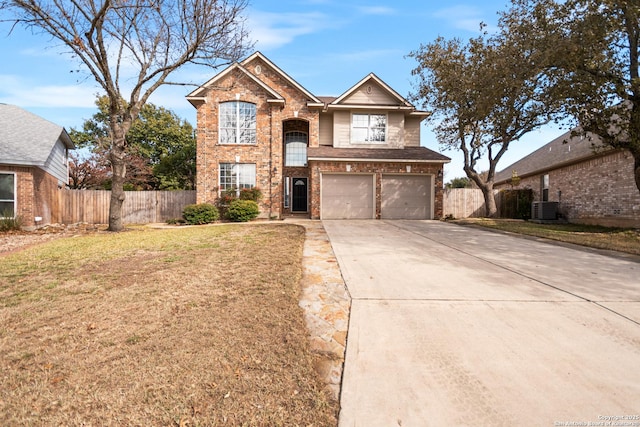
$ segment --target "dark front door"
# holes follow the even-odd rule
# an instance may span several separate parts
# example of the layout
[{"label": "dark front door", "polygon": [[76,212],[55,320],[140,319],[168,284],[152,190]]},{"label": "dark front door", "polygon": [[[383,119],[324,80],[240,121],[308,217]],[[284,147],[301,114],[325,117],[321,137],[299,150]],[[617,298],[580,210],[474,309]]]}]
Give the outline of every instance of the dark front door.
[{"label": "dark front door", "polygon": [[292,178],[293,185],[292,198],[292,212],[307,212],[307,178]]}]

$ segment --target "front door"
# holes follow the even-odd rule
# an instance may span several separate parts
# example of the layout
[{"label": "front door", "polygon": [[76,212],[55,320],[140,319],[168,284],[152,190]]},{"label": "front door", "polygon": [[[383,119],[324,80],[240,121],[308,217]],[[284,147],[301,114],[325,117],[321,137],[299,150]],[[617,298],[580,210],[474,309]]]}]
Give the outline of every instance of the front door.
[{"label": "front door", "polygon": [[292,198],[292,212],[307,212],[307,178],[292,178],[293,185]]}]

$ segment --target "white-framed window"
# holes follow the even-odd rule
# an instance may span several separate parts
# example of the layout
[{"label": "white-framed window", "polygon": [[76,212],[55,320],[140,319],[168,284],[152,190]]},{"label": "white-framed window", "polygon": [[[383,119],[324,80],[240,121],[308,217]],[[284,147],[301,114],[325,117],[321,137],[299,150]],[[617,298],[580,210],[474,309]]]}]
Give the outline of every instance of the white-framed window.
[{"label": "white-framed window", "polygon": [[250,189],[256,187],[256,165],[247,163],[220,163],[219,168],[219,187],[221,192],[231,189],[235,189],[238,196],[241,189]]},{"label": "white-framed window", "polygon": [[6,173],[0,172],[0,218],[4,217],[9,218],[15,217],[16,211],[16,177],[15,173]]},{"label": "white-framed window", "polygon": [[305,132],[292,131],[285,134],[285,166],[307,166],[307,156],[308,136]]},{"label": "white-framed window", "polygon": [[285,209],[290,207],[290,202],[289,204],[290,198],[290,177],[286,176],[284,180],[284,205]]},{"label": "white-framed window", "polygon": [[351,141],[353,143],[382,143],[386,142],[386,136],[387,118],[386,114],[367,114],[355,113],[352,114]]},{"label": "white-framed window", "polygon": [[219,144],[256,144],[256,105],[251,103],[238,101],[222,102],[219,107]]}]

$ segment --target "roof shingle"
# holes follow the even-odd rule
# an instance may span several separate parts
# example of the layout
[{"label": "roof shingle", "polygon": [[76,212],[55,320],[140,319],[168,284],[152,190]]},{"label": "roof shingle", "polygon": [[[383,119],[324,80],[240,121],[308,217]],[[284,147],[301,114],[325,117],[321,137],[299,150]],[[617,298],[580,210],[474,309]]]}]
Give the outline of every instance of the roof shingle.
[{"label": "roof shingle", "polygon": [[47,160],[56,142],[61,139],[68,148],[73,149],[74,145],[64,128],[46,120],[17,106],[0,103],[0,163],[5,164],[28,165],[43,166]]}]

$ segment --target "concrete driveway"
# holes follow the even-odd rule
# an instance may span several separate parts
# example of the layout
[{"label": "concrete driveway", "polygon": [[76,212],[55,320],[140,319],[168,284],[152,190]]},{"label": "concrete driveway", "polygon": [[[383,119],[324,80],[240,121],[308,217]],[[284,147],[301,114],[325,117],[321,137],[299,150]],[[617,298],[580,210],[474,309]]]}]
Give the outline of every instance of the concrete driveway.
[{"label": "concrete driveway", "polygon": [[640,425],[640,263],[631,258],[627,259],[434,221],[323,221],[352,299],[352,304],[341,396],[340,426],[481,426]]}]

